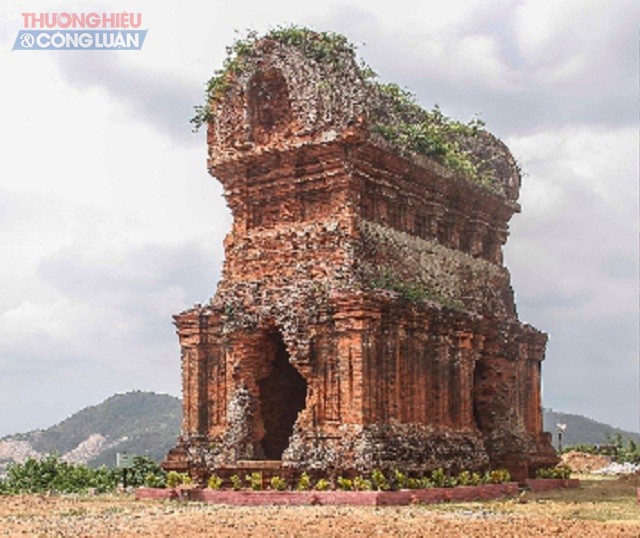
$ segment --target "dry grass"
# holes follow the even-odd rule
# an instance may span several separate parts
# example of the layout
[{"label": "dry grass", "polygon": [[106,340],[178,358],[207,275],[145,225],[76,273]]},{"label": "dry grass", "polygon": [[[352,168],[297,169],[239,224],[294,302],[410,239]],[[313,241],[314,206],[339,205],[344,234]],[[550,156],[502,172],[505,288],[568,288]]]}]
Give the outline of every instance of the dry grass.
[{"label": "dry grass", "polygon": [[449,536],[578,536],[583,537],[640,536],[640,510],[636,504],[636,481],[587,480],[579,490],[563,490],[533,494],[525,493],[521,498],[493,502],[422,506],[377,508],[361,507],[232,507],[190,503],[147,501],[138,503],[127,496],[68,497],[21,496],[0,497],[0,536],[67,536],[71,537],[128,536],[289,536]]}]

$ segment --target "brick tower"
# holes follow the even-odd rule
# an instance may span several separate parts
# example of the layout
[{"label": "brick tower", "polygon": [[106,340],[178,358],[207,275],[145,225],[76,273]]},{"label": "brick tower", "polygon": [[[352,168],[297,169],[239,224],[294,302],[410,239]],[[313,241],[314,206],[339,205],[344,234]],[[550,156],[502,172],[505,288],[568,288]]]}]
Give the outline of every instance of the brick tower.
[{"label": "brick tower", "polygon": [[[352,47],[340,36],[302,32],[295,39],[282,31],[248,41],[212,82],[208,114],[209,171],[223,184],[225,197],[233,215],[233,228],[226,238],[223,274],[212,300],[175,316],[182,353],[184,423],[178,444],[167,456],[164,468],[187,471],[201,481],[214,472],[221,474],[253,469],[274,469],[282,473],[355,473],[380,468],[419,473],[441,467],[452,470],[507,467],[518,480],[557,460],[548,435],[542,431],[540,372],[547,335],[518,320],[508,271],[502,264],[502,247],[508,237],[508,221],[518,209],[520,173],[508,149],[496,138],[480,128],[450,122],[436,112],[424,112],[393,85],[374,83],[355,61]],[[416,124],[423,136],[410,137]],[[439,151],[438,132],[447,143]],[[430,149],[428,136],[434,137],[436,146]]]}]

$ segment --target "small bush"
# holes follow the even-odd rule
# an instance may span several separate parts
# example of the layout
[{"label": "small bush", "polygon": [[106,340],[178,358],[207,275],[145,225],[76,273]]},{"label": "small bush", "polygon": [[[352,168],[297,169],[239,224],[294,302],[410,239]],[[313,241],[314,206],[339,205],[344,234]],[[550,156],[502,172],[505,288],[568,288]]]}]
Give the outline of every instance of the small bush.
[{"label": "small bush", "polygon": [[254,491],[259,491],[263,489],[263,476],[261,472],[254,472],[249,475],[245,475],[245,479],[250,488]]},{"label": "small bush", "polygon": [[272,490],[283,491],[287,489],[287,481],[282,478],[278,476],[273,476],[270,481],[270,485]]},{"label": "small bush", "polygon": [[40,493],[52,490],[62,493],[80,493],[92,488],[99,492],[113,491],[117,486],[121,471],[106,468],[92,469],[82,465],[74,465],[61,460],[58,455],[50,455],[40,459],[28,458],[23,463],[12,463],[8,465],[5,479],[0,482],[0,492],[13,494],[22,493]]},{"label": "small bush", "polygon": [[380,491],[385,491],[390,489],[389,484],[384,474],[379,470],[377,469],[372,472],[371,478],[372,484],[374,489]]},{"label": "small bush", "polygon": [[223,482],[222,478],[221,478],[214,474],[210,477],[209,478],[207,484],[208,488],[214,490],[218,490],[222,488]]},{"label": "small bush", "polygon": [[181,474],[175,471],[170,471],[167,476],[167,480],[166,482],[168,487],[170,488],[174,488],[178,486],[178,485],[182,483],[181,478]]},{"label": "small bush", "polygon": [[443,469],[440,468],[435,470],[431,474],[431,478],[430,480],[434,487],[448,487],[448,480],[446,475]]},{"label": "small bush", "polygon": [[[133,459],[133,467],[127,470],[127,484],[134,487],[145,485],[149,482],[159,484],[156,486],[148,486],[151,487],[165,487],[167,474],[156,462],[147,456],[135,456]],[[119,469],[115,471],[121,475],[122,471]],[[151,474],[155,478],[150,478]]]},{"label": "small bush", "polygon": [[372,490],[373,486],[371,481],[360,476],[356,476],[353,481],[353,486],[355,490],[362,491],[368,491]]},{"label": "small bush", "polygon": [[167,487],[171,488],[175,488],[182,485],[190,485],[192,482],[190,476],[185,473],[179,473],[175,471],[171,471],[167,474],[166,483]]},{"label": "small bush", "polygon": [[311,489],[311,481],[309,475],[305,472],[303,472],[298,481],[296,487],[297,490],[302,491],[306,491]]},{"label": "small bush", "polygon": [[543,468],[536,470],[536,477],[546,479],[566,479],[570,478],[571,470],[568,466],[564,465],[559,465],[555,467]]},{"label": "small bush", "polygon": [[329,481],[325,479],[321,479],[316,483],[315,488],[317,491],[325,491],[329,489],[330,485]]},{"label": "small bush", "polygon": [[471,479],[471,473],[468,471],[461,471],[457,477],[457,484],[461,486],[465,486],[470,485]]},{"label": "small bush", "polygon": [[230,479],[233,490],[238,491],[242,489],[242,481],[240,477],[236,474],[235,474],[230,477]]},{"label": "small bush", "polygon": [[601,452],[604,454],[608,453],[615,457],[615,461],[622,463],[640,463],[640,445],[631,439],[627,439],[626,444],[620,433],[616,433],[613,437],[607,436],[607,440],[610,448]]},{"label": "small bush", "polygon": [[434,485],[430,478],[426,476],[420,479],[419,478],[420,488],[425,489],[429,488],[434,487]]},{"label": "small bush", "polygon": [[338,477],[337,482],[339,488],[344,491],[349,491],[353,490],[353,481],[347,478],[342,477]]},{"label": "small bush", "polygon": [[406,474],[396,469],[393,476],[393,485],[394,489],[406,489],[408,484],[408,478]]},{"label": "small bush", "polygon": [[406,488],[411,489],[418,489],[422,488],[421,481],[422,480],[418,478],[414,478],[408,477],[410,478],[407,478]]},{"label": "small bush", "polygon": [[499,470],[494,470],[490,472],[490,483],[497,484],[505,483],[509,482],[511,478],[508,470],[504,469],[497,469]]},{"label": "small bush", "polygon": [[565,453],[573,451],[591,454],[599,454],[600,452],[599,447],[593,444],[579,444],[577,445],[571,445],[563,446],[561,453]]},{"label": "small bush", "polygon": [[479,473],[475,472],[472,472],[469,481],[470,486],[471,485],[472,485],[476,486],[482,484],[482,477]]},{"label": "small bush", "polygon": [[145,487],[154,488],[164,488],[166,485],[166,478],[153,473],[148,473],[145,477],[144,483]]}]

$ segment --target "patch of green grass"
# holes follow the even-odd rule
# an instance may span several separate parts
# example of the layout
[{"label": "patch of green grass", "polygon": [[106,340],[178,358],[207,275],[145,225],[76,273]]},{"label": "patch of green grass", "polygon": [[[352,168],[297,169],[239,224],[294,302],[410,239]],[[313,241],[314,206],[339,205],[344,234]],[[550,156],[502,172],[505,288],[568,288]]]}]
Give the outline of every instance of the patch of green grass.
[{"label": "patch of green grass", "polygon": [[430,289],[419,281],[408,281],[401,278],[388,268],[381,267],[376,276],[371,279],[369,283],[373,289],[383,289],[395,292],[402,298],[413,303],[418,303],[429,300],[435,301],[450,309],[459,310],[463,308],[462,304],[458,301],[443,296]]},{"label": "patch of green grass", "polygon": [[88,514],[88,512],[86,508],[73,508],[61,513],[60,512],[60,516],[65,517],[73,517],[84,516]]},{"label": "patch of green grass", "polygon": [[543,492],[526,492],[515,498],[485,502],[438,504],[425,506],[431,511],[449,513],[470,510],[499,515],[514,515],[604,522],[623,521],[640,521],[640,510],[636,498],[636,484],[632,481],[587,479],[581,482],[580,487],[554,490]]},{"label": "patch of green grass", "polygon": [[532,501],[551,509],[552,512],[559,511],[562,517],[602,521],[621,520],[640,520],[640,510],[638,506],[636,492],[637,485],[634,481],[616,480],[605,481],[601,480],[583,480],[579,488],[572,488],[531,494]]}]

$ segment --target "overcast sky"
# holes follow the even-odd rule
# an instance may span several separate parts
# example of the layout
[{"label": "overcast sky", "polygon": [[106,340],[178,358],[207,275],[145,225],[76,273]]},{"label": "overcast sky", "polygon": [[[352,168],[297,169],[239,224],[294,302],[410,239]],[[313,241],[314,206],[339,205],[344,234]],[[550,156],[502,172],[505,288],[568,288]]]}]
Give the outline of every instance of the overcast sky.
[{"label": "overcast sky", "polygon": [[[0,435],[49,426],[85,406],[97,403],[116,392],[141,389],[180,395],[179,351],[170,316],[213,295],[223,259],[222,240],[232,222],[217,182],[207,174],[204,132],[191,135],[189,121],[193,105],[203,102],[204,82],[219,68],[236,29],[264,29],[285,22],[342,32],[359,45],[359,53],[382,77],[409,87],[427,108],[438,102],[446,114],[466,120],[480,112],[488,127],[506,142],[525,170],[520,201],[524,211],[513,218],[506,253],[521,319],[551,334],[543,370],[545,407],[581,414],[628,429],[638,428],[638,9],[635,0],[472,0],[371,2],[229,1],[189,2],[148,1],[70,2],[4,0],[0,8],[0,126],[3,142],[0,169]],[[148,33],[142,51],[11,52],[25,11],[140,11]]]}]

